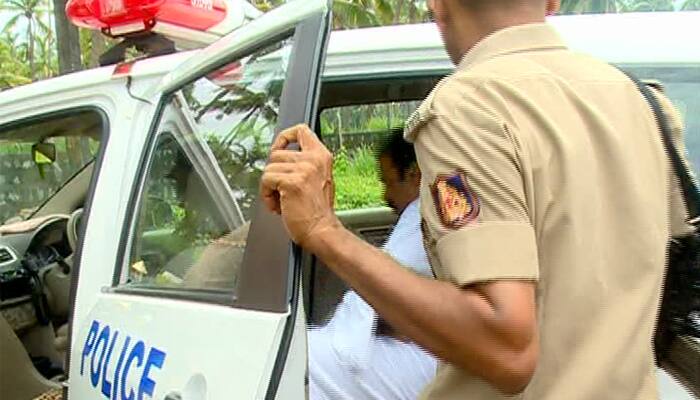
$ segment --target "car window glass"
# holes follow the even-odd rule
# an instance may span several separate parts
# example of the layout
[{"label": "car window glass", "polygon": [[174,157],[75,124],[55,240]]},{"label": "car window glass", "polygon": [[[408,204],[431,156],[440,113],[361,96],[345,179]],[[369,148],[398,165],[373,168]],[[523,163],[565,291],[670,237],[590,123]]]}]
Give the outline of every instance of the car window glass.
[{"label": "car window glass", "polygon": [[352,105],[325,109],[320,115],[321,133],[324,142],[334,154],[334,182],[336,186],[336,210],[341,211],[384,206],[383,193],[376,156],[377,151],[383,138],[387,136],[393,128],[402,127],[405,121],[418,106],[421,101],[405,101],[373,104]]},{"label": "car window glass", "polygon": [[[100,116],[92,111],[81,111],[62,117],[39,121],[6,130],[0,132],[0,222],[19,221],[30,217],[49,199],[88,164],[94,160],[99,149],[102,130],[102,121]],[[32,148],[38,145],[51,149],[52,160],[43,155],[36,155],[41,159],[35,160]]]},{"label": "car window glass", "polygon": [[685,140],[690,161],[694,168],[696,175],[700,170],[700,65],[693,66],[660,67],[632,67],[628,69],[640,78],[656,80],[662,83],[666,93],[673,102],[683,119],[685,130]]},{"label": "car window glass", "polygon": [[232,292],[235,287],[246,244],[249,224],[264,164],[277,123],[279,104],[291,48],[291,40],[287,39],[228,64],[184,87],[171,96],[163,112],[154,146],[149,158],[148,171],[141,193],[138,217],[135,224],[128,266],[127,283],[134,286]]}]

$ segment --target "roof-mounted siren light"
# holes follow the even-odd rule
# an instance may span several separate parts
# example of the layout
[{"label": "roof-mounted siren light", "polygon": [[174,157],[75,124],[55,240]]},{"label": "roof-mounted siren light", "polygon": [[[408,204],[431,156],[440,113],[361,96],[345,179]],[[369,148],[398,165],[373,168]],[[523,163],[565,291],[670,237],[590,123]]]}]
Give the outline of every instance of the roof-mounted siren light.
[{"label": "roof-mounted siren light", "polygon": [[69,0],[66,5],[66,13],[71,22],[80,27],[102,31],[105,35],[115,38],[141,36],[149,34],[157,34],[171,40],[178,49],[189,49],[201,47],[211,43],[252,19],[257,18],[262,12],[244,0]]}]

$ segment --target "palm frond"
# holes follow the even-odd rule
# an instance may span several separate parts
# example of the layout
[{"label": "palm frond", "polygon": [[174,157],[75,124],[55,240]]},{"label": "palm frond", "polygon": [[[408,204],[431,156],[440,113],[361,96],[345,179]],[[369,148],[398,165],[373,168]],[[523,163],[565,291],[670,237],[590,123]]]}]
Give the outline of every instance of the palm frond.
[{"label": "palm frond", "polygon": [[399,13],[401,10],[394,10],[395,4],[392,4],[393,2],[389,0],[374,0],[374,8],[376,9],[376,13],[382,25],[390,24],[393,22],[395,13]]},{"label": "palm frond", "polygon": [[681,10],[685,11],[700,10],[700,0],[688,0],[686,1],[685,1],[681,8]]}]

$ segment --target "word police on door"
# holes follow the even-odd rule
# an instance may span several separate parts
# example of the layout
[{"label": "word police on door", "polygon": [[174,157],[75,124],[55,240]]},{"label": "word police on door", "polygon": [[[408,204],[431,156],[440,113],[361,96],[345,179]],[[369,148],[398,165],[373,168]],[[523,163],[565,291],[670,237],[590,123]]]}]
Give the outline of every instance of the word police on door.
[{"label": "word police on door", "polygon": [[[162,369],[166,358],[166,353],[155,347],[148,347],[143,341],[120,332],[106,324],[101,326],[99,321],[93,320],[82,351],[80,370],[81,377],[88,371],[91,385],[100,391],[107,398],[113,400],[142,400],[146,396],[151,399],[155,390],[156,382],[151,376],[154,368]],[[133,387],[128,384],[131,373],[140,373],[140,377],[138,387]]]}]

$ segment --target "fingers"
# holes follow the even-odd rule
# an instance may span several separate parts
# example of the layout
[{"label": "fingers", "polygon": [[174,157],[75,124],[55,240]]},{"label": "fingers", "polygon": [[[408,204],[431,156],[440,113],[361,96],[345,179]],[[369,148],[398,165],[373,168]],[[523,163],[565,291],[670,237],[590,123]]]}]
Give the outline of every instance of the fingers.
[{"label": "fingers", "polygon": [[266,207],[272,212],[279,214],[281,213],[281,208],[279,188],[280,185],[288,175],[287,173],[273,172],[269,172],[266,170],[261,179],[260,192],[261,190],[261,197]]},{"label": "fingers", "polygon": [[264,170],[264,174],[272,173],[289,174],[299,171],[302,167],[297,164],[293,163],[271,163],[266,166]]},{"label": "fingers", "polygon": [[279,195],[279,192],[277,191],[275,186],[271,186],[273,183],[266,183],[263,175],[263,179],[261,180],[260,191],[261,198],[267,209],[272,212],[279,214],[281,213],[281,207]]},{"label": "fingers", "polygon": [[286,129],[280,132],[279,134],[274,140],[271,147],[271,151],[281,150],[286,149],[289,144],[298,142],[297,138],[298,136],[298,131],[303,128],[303,125],[297,125]]},{"label": "fingers", "polygon": [[303,190],[305,179],[303,174],[284,172],[276,172],[266,171],[262,177],[261,190],[261,197],[270,211],[281,213],[282,202],[286,196],[292,195],[298,197]]},{"label": "fingers", "polygon": [[286,149],[289,144],[297,142],[302,150],[314,150],[323,146],[323,145],[316,135],[307,125],[299,124],[284,130],[276,137],[271,146],[271,151],[281,150]]},{"label": "fingers", "polygon": [[317,170],[332,168],[332,157],[331,152],[326,151],[324,147],[321,151],[310,151],[278,150],[271,152],[268,165],[283,164],[298,165],[300,169],[311,165],[315,166]]},{"label": "fingers", "polygon": [[279,194],[278,192],[269,192],[268,195],[263,194],[261,198],[265,206],[269,211],[277,214],[281,214],[281,204]]},{"label": "fingers", "polygon": [[[271,145],[270,158],[261,180],[261,196],[266,207],[272,212],[281,213],[282,203],[291,193],[299,193],[305,185],[316,178],[326,182],[316,186],[331,193],[327,194],[329,204],[332,206],[334,194],[331,175],[332,165],[332,155],[309,127],[305,125],[297,125],[281,131]],[[291,143],[298,143],[301,151],[286,149]],[[297,194],[292,194],[293,198]]]},{"label": "fingers", "polygon": [[270,158],[269,163],[292,163],[301,161],[305,159],[305,156],[301,152],[293,150],[275,150],[270,154]]}]

